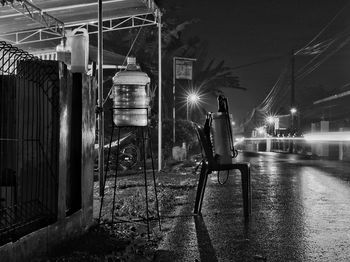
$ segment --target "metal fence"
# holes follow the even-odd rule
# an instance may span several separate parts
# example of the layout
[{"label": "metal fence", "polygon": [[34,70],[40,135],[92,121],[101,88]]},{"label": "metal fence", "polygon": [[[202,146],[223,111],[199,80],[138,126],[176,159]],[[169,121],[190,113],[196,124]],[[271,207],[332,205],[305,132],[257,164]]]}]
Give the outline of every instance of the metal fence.
[{"label": "metal fence", "polygon": [[0,41],[0,245],[9,241],[13,241],[24,235],[34,231],[55,221],[57,216],[58,168],[58,150],[59,134],[58,130],[59,118],[59,79],[57,62],[51,61],[43,61],[22,50]]}]

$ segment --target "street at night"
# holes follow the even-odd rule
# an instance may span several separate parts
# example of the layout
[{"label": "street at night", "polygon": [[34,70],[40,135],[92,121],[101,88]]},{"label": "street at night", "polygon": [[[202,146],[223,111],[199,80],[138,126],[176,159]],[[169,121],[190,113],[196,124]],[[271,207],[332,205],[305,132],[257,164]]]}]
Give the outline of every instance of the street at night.
[{"label": "street at night", "polygon": [[261,0],[49,0],[0,0],[0,262],[112,261],[117,262],[229,262],[234,261],[273,262],[346,262],[350,261],[350,65],[350,0],[305,0],[283,1]]},{"label": "street at night", "polygon": [[[241,153],[238,159],[251,162],[252,166],[252,214],[249,222],[245,223],[243,218],[240,175],[232,172],[226,184],[222,185],[218,184],[217,174],[210,174],[202,208],[202,216],[194,217],[190,215],[193,210],[193,200],[188,202],[182,207],[173,229],[168,235],[158,256],[166,261],[318,261],[350,261],[350,252],[348,248],[350,244],[350,226],[349,222],[350,208],[348,204],[350,193],[349,163],[341,163],[337,161],[328,161],[311,159],[303,156],[272,153],[253,153],[245,154]],[[221,180],[225,180],[225,174],[220,174]]]}]

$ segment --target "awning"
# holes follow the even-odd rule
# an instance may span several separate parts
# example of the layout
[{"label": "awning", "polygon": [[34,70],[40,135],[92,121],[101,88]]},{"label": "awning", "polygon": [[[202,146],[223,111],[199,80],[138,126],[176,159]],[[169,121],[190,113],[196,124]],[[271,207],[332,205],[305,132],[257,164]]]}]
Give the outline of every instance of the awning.
[{"label": "awning", "polygon": [[[46,0],[18,1],[14,0],[12,5],[9,0],[7,5],[0,7],[0,38],[12,44],[21,44],[60,38],[60,30],[56,28],[64,25],[65,29],[72,27],[88,27],[90,33],[97,33],[98,9],[98,1],[94,0]],[[104,23],[103,28],[104,31],[110,31],[141,26],[155,25],[160,14],[159,10],[153,0],[103,0],[103,19]],[[45,29],[49,25],[51,30]]]},{"label": "awning", "polygon": [[[61,39],[63,33],[67,28],[86,27],[89,33],[97,33],[98,29],[98,0],[92,0],[1,0],[1,3],[8,3],[4,6],[0,6],[0,40],[4,40],[8,43],[18,45],[56,39]],[[102,15],[103,19],[103,32],[118,30],[122,29],[152,25],[158,25],[158,97],[158,106],[159,110],[158,117],[158,125],[162,127],[162,90],[161,85],[162,81],[161,60],[161,12],[154,2],[154,0],[103,0],[103,11]],[[162,169],[162,128],[158,128],[158,170]],[[99,131],[99,144],[104,144],[104,132],[102,127]],[[100,176],[103,177],[103,153],[99,155],[99,162],[101,163]],[[99,77],[99,96],[103,93],[102,77]],[[99,125],[103,127],[103,114],[100,113],[99,121]],[[99,97],[99,107],[103,108],[103,98]],[[101,34],[99,34],[99,41],[101,41]]]}]

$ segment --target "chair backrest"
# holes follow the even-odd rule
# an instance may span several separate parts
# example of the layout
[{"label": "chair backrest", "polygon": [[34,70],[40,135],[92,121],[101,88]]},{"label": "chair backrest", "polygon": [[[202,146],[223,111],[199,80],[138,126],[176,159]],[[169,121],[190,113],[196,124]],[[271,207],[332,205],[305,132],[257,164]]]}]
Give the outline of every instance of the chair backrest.
[{"label": "chair backrest", "polygon": [[195,129],[197,133],[198,138],[202,148],[202,152],[204,153],[204,158],[206,159],[208,163],[209,169],[213,169],[213,166],[214,168],[216,162],[214,157],[213,155],[213,151],[211,142],[210,137],[210,133],[206,135],[205,128],[197,124],[195,124]]}]

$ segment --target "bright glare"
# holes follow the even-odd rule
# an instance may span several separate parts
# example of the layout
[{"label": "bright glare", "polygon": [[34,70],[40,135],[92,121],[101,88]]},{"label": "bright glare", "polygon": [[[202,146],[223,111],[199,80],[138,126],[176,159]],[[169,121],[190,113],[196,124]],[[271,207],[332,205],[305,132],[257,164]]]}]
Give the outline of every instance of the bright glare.
[{"label": "bright glare", "polygon": [[198,94],[194,93],[190,93],[192,94],[189,94],[187,98],[190,103],[195,104],[199,101],[199,98]]},{"label": "bright glare", "polygon": [[244,141],[245,138],[243,137],[236,137],[235,140],[236,142],[240,142]]},{"label": "bright glare", "polygon": [[294,114],[297,112],[297,109],[293,107],[293,108],[290,109],[290,111],[293,115]]},{"label": "bright glare", "polygon": [[236,137],[235,139],[234,146],[235,146],[240,143],[242,143],[245,139],[245,137]]},{"label": "bright glare", "polygon": [[[301,140],[305,140],[304,137],[271,137],[273,138],[268,138],[269,139],[280,141],[286,140],[289,141],[293,140],[294,141]],[[259,141],[267,139],[267,138],[256,137],[247,137],[249,138],[244,138],[244,141]]]},{"label": "bright glare", "polygon": [[257,128],[257,130],[260,135],[265,134],[265,132],[266,132],[264,127],[261,127]]},{"label": "bright glare", "polygon": [[272,116],[268,116],[267,119],[266,119],[269,124],[273,124],[275,122],[275,118]]}]

